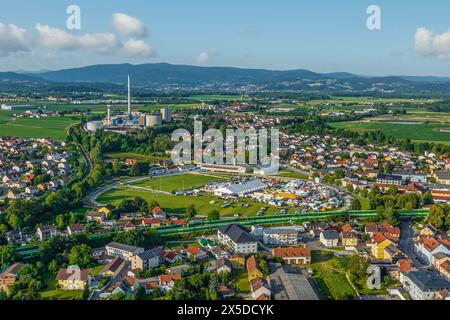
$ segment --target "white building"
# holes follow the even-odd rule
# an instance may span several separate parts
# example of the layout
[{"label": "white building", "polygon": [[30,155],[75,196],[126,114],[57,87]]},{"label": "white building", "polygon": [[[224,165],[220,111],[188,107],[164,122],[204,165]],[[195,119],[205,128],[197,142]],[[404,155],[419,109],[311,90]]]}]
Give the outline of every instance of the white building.
[{"label": "white building", "polygon": [[282,245],[286,246],[295,245],[298,243],[298,234],[297,230],[290,228],[265,228],[263,231],[263,240],[264,244]]},{"label": "white building", "polygon": [[268,186],[260,180],[255,179],[238,183],[228,184],[224,184],[220,186],[216,189],[215,194],[221,196],[225,195],[234,196],[242,196],[251,193],[260,191],[266,188]]},{"label": "white building", "polygon": [[320,241],[324,246],[329,247],[334,247],[338,246],[339,236],[339,235],[336,231],[332,230],[325,230],[320,233]]},{"label": "white building", "polygon": [[132,246],[115,242],[109,242],[105,247],[107,254],[108,255],[121,258],[128,261],[131,261],[133,256],[144,252],[144,248]]},{"label": "white building", "polygon": [[257,239],[244,228],[237,224],[231,224],[220,227],[218,230],[217,238],[220,243],[234,251],[236,253],[245,253],[243,254],[252,253],[256,253],[258,248]]},{"label": "white building", "polygon": [[450,283],[444,278],[435,271],[423,270],[411,270],[411,271],[404,273],[400,279],[405,289],[409,294],[413,300],[433,300],[437,299],[438,293],[443,290],[450,290]]}]

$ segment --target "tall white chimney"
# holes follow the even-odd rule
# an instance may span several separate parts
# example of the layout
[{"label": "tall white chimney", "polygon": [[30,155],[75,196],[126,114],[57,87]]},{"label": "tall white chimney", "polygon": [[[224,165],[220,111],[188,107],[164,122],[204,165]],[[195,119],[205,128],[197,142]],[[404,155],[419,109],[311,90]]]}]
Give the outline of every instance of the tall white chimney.
[{"label": "tall white chimney", "polygon": [[129,73],[128,76],[128,115],[131,115],[131,78]]},{"label": "tall white chimney", "polygon": [[107,123],[110,127],[111,125],[111,106],[109,103],[107,106]]}]

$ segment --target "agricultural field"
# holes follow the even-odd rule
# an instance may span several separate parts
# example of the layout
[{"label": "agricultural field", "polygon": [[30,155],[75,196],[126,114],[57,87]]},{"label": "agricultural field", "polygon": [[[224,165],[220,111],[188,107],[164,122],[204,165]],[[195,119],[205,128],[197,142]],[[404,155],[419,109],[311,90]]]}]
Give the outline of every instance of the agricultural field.
[{"label": "agricultural field", "polygon": [[[255,202],[249,199],[241,199],[230,207],[226,208],[220,208],[225,202],[214,196],[178,196],[154,192],[133,190],[122,188],[116,188],[108,191],[99,197],[97,201],[103,204],[110,204],[117,205],[123,200],[128,199],[132,199],[135,197],[141,197],[148,201],[157,201],[166,212],[170,213],[181,214],[185,213],[186,208],[192,205],[196,208],[199,215],[203,216],[207,216],[210,211],[218,210],[221,216],[232,216],[235,214],[239,214],[242,216],[255,216],[257,211],[265,204]],[[267,215],[272,215],[280,210],[270,205],[268,209],[265,213]],[[250,204],[247,208],[238,205],[244,203]],[[214,200],[213,204],[209,203]]]},{"label": "agricultural field", "polygon": [[169,176],[163,177],[155,177],[147,179],[133,185],[133,186],[142,187],[150,189],[168,192],[174,192],[179,191],[190,190],[201,187],[209,183],[224,180],[222,179],[207,175],[193,174],[182,174],[180,175]]},{"label": "agricultural field", "polygon": [[450,123],[426,122],[394,121],[357,121],[355,122],[342,122],[330,123],[329,125],[335,128],[340,128],[358,132],[363,132],[379,130],[386,134],[386,135],[401,139],[410,139],[417,142],[430,142],[450,144]]},{"label": "agricultural field", "polygon": [[64,140],[66,135],[66,131],[68,127],[78,122],[77,120],[66,117],[57,117],[41,118],[37,119],[33,118],[17,118],[13,117],[11,112],[0,111],[0,136],[12,136],[24,138],[50,138],[56,140]]}]

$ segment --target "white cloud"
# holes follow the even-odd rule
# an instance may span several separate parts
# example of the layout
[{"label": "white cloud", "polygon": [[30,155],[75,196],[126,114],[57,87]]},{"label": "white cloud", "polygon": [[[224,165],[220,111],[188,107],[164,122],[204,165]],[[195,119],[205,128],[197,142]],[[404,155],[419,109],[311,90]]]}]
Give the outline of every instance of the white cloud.
[{"label": "white cloud", "polygon": [[205,63],[211,59],[213,57],[220,55],[220,52],[215,49],[210,49],[207,51],[202,52],[198,55],[197,60],[197,62],[201,63]]},{"label": "white cloud", "polygon": [[116,55],[137,56],[146,57],[155,56],[155,52],[148,44],[141,40],[131,39],[124,43],[121,42],[114,34],[108,33],[101,33],[78,35],[72,34],[60,29],[50,27],[46,25],[37,24],[35,29],[39,32],[38,43],[42,47],[69,51],[72,50],[90,50],[99,53],[109,55]]},{"label": "white cloud", "polygon": [[156,52],[152,49],[150,45],[141,40],[139,40],[131,39],[124,43],[123,48],[124,52],[128,55],[135,56],[152,57],[156,56]]},{"label": "white cloud", "polygon": [[110,33],[101,33],[78,35],[72,34],[60,29],[50,27],[47,25],[37,24],[35,29],[39,32],[38,42],[40,45],[45,47],[63,50],[90,49],[102,53],[108,53],[111,51],[120,49],[122,45],[115,35]]},{"label": "white cloud", "polygon": [[131,36],[146,37],[148,33],[143,23],[138,19],[134,17],[127,15],[123,13],[114,13],[113,16],[112,23],[115,28],[122,34],[127,36]]},{"label": "white cloud", "polygon": [[2,23],[0,23],[0,57],[8,57],[11,53],[25,52],[29,51],[28,45],[30,44],[30,39],[27,33],[26,29],[21,28],[13,24],[5,25]]},{"label": "white cloud", "polygon": [[415,35],[415,51],[420,54],[426,56],[431,56],[436,57],[442,59],[450,59],[450,29],[442,34],[435,34],[431,31],[424,27],[417,29]]}]

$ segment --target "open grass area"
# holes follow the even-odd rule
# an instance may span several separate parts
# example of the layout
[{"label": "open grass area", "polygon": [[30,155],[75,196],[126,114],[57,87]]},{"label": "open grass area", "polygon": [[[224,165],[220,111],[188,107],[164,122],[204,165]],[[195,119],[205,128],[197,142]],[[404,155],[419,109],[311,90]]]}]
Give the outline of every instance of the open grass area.
[{"label": "open grass area", "polygon": [[235,286],[237,293],[243,293],[245,294],[250,293],[250,283],[248,279],[248,274],[246,270],[245,269],[233,269],[231,274],[233,283]]},{"label": "open grass area", "polygon": [[379,130],[386,134],[386,135],[401,139],[406,139],[408,138],[414,141],[420,141],[450,144],[450,123],[446,124],[442,123],[433,123],[419,122],[415,123],[411,122],[398,122],[376,121],[371,122],[357,121],[355,122],[344,122],[330,123],[331,127],[345,129],[358,132],[362,132]]},{"label": "open grass area", "polygon": [[347,279],[344,271],[339,269],[333,261],[335,258],[332,253],[324,251],[313,251],[311,268],[313,269],[313,276],[324,298],[336,300],[345,300],[350,299],[357,294],[356,293]]},{"label": "open grass area", "polygon": [[46,284],[46,288],[40,292],[42,299],[49,300],[77,300],[82,298],[83,292],[78,290],[71,291],[58,289],[57,286],[56,275],[50,272],[48,272],[43,275],[43,280]]},{"label": "open grass area", "polygon": [[275,174],[273,175],[276,176],[290,178],[298,179],[303,180],[308,180],[308,177],[304,175],[287,170],[282,170]]},{"label": "open grass area", "polygon": [[[255,216],[257,211],[265,204],[255,202],[249,199],[242,199],[238,202],[227,208],[220,208],[225,202],[214,196],[180,196],[170,195],[147,191],[140,191],[121,188],[109,190],[97,199],[100,203],[118,205],[123,199],[132,199],[137,196],[141,197],[149,201],[156,201],[169,213],[184,213],[187,208],[192,205],[196,208],[199,215],[205,216],[213,210],[218,210],[221,216],[232,216],[235,214],[239,214],[242,216]],[[280,210],[270,205],[265,214],[270,215]],[[243,203],[248,203],[249,207],[247,208],[238,206]],[[210,201],[215,201],[215,203],[211,205]]]},{"label": "open grass area", "polygon": [[157,156],[145,155],[136,153],[126,152],[116,152],[114,153],[107,153],[106,152],[105,157],[109,159],[118,159],[122,160],[127,159],[133,159],[139,161],[146,161],[153,162],[161,160],[166,160],[171,158],[167,157]]},{"label": "open grass area", "polygon": [[11,112],[0,111],[0,136],[14,136],[24,138],[50,138],[56,140],[64,140],[66,135],[66,129],[70,126],[78,122],[78,121],[69,117],[57,117],[41,118],[37,119],[33,118],[16,118],[12,116]]},{"label": "open grass area", "polygon": [[195,174],[191,174],[187,173],[189,174],[184,174],[171,176],[161,177],[154,177],[138,182],[140,183],[132,184],[135,186],[141,187],[168,192],[182,191],[186,190],[190,190],[201,187],[209,183],[222,180],[222,179],[206,175]]}]

